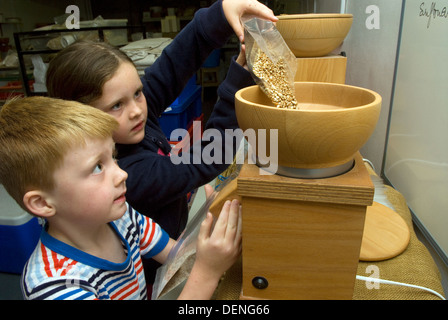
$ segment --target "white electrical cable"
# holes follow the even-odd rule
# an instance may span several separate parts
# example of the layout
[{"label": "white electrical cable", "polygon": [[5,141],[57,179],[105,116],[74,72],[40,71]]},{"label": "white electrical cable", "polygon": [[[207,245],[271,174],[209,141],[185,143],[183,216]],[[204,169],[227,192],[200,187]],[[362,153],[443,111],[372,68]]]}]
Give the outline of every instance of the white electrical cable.
[{"label": "white electrical cable", "polygon": [[447,300],[442,295],[435,291],[431,289],[425,287],[409,284],[398,282],[387,280],[371,277],[367,277],[358,275],[357,274],[356,279],[364,281],[380,283],[393,285],[404,286],[415,288],[427,291],[437,296],[443,300]]},{"label": "white electrical cable", "polygon": [[374,171],[376,171],[374,165],[373,164],[369,159],[363,158],[363,161],[368,163],[371,167],[373,170]]}]

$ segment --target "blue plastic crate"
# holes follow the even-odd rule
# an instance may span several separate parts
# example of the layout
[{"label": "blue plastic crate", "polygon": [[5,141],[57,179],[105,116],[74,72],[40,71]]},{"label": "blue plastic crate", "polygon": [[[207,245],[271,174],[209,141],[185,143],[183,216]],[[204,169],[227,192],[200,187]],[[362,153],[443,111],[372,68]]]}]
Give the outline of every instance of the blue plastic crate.
[{"label": "blue plastic crate", "polygon": [[7,193],[3,186],[0,184],[0,272],[5,272],[10,273],[21,274],[26,263],[38,243],[42,228],[39,223],[37,218],[30,215],[20,208],[17,204]]},{"label": "blue plastic crate", "polygon": [[188,81],[183,90],[173,103],[172,102],[171,106],[176,106],[180,104],[182,104],[193,94],[197,87],[197,78],[196,74]]},{"label": "blue plastic crate", "polygon": [[[186,88],[181,96],[168,108],[164,112],[159,119],[159,123],[163,132],[164,132],[166,136],[170,141],[171,132],[176,129],[181,128],[187,130],[195,118],[199,117],[202,113],[201,90],[201,86],[195,84],[193,90],[193,87]],[[182,137],[177,137],[173,141],[178,141],[182,139]]]},{"label": "blue plastic crate", "polygon": [[[195,119],[201,116],[202,114],[202,103],[201,96],[202,90],[201,86],[196,86],[198,87],[194,92],[195,97],[190,106],[188,107],[189,117],[191,119]],[[191,124],[191,120],[190,121],[189,125]]]},{"label": "blue plastic crate", "polygon": [[218,67],[220,64],[220,49],[216,49],[212,51],[202,66],[204,68],[211,68]]}]

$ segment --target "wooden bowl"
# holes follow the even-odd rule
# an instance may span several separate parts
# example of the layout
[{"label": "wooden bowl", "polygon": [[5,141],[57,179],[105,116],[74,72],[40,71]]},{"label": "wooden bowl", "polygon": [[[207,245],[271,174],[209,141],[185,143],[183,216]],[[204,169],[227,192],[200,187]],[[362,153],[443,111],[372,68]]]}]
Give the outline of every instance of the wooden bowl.
[{"label": "wooden bowl", "polygon": [[343,41],[347,35],[351,27],[354,17],[350,14],[297,14],[295,15],[282,15],[278,16],[279,19],[276,24],[278,30],[293,53],[298,57],[317,57],[327,55],[339,46]]},{"label": "wooden bowl", "polygon": [[[381,96],[375,92],[367,89],[341,84],[313,82],[295,82],[295,93],[299,106],[298,110],[293,109],[277,108],[257,85],[244,88],[238,91],[235,96],[236,113],[239,126],[245,132],[249,129],[254,129],[257,141],[257,148],[248,140],[261,163],[266,163],[274,149],[270,151],[270,129],[278,129],[278,142],[274,141],[272,146],[278,146],[278,165],[282,167],[307,169],[334,168],[353,163],[354,156],[367,141],[373,132],[379,117],[381,106]],[[259,152],[260,143],[265,143],[260,135],[260,129],[266,129],[266,151]]]}]

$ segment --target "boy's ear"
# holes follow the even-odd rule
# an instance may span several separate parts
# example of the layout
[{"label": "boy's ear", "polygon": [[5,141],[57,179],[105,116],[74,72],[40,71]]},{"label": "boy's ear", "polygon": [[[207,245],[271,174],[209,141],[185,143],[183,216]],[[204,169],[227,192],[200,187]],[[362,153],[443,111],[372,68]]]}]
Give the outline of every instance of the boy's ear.
[{"label": "boy's ear", "polygon": [[45,218],[46,218],[54,215],[56,211],[54,207],[47,197],[45,192],[38,190],[33,190],[25,193],[23,200],[24,204],[32,214]]}]

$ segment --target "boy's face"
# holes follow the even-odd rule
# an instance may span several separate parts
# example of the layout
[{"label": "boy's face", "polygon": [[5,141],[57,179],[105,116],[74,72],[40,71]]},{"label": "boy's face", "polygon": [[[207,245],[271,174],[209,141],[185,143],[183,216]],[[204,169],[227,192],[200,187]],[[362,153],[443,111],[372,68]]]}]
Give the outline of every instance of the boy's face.
[{"label": "boy's face", "polygon": [[92,106],[101,110],[113,116],[119,123],[119,127],[113,137],[116,143],[123,144],[137,144],[144,138],[147,113],[146,99],[142,92],[142,84],[135,67],[130,63],[126,62],[122,62],[113,77],[105,83],[102,89],[102,96],[91,103]]},{"label": "boy's face", "polygon": [[126,190],[125,181],[127,177],[127,173],[118,167],[113,156],[114,150],[114,141],[110,138],[105,140],[100,139],[86,140],[86,146],[74,147],[64,158],[62,166],[58,168],[54,174],[55,186],[51,194],[56,210],[55,218],[64,221],[68,225],[76,227],[99,225],[113,221],[121,217],[126,211],[126,201],[125,194]]}]

